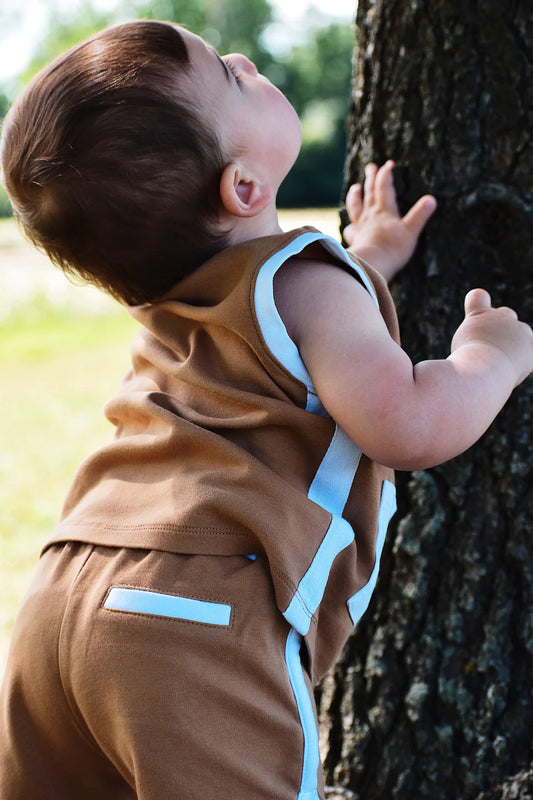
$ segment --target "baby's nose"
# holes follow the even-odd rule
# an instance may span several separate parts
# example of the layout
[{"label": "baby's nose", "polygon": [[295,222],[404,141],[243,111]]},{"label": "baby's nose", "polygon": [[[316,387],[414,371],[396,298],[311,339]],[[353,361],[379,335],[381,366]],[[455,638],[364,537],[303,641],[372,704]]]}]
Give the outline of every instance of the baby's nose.
[{"label": "baby's nose", "polygon": [[254,77],[258,75],[258,71],[254,63],[244,55],[239,53],[231,54],[232,61],[238,68],[250,74]]}]

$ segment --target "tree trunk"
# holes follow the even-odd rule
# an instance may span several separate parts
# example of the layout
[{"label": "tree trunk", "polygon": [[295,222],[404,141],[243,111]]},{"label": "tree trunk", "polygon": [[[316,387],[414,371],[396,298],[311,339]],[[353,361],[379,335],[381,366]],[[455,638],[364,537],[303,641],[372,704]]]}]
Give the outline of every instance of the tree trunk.
[{"label": "tree trunk", "polygon": [[[463,800],[526,797],[533,752],[533,556],[532,423],[533,378],[518,389],[482,440],[462,456],[430,471],[398,474],[399,511],[390,529],[377,589],[370,608],[348,644],[341,662],[318,690],[327,783],[350,788],[362,800]],[[521,318],[533,323],[533,12],[530,0],[360,0],[357,15],[355,74],[346,184],[360,179],[367,161],[397,160],[396,181],[403,210],[426,191],[436,194],[440,207],[422,239],[416,257],[393,286],[405,348],[414,360],[447,357],[452,334],[463,317],[463,297],[470,287],[488,288],[495,304],[515,307]],[[511,775],[523,771],[523,789],[513,789]]]}]

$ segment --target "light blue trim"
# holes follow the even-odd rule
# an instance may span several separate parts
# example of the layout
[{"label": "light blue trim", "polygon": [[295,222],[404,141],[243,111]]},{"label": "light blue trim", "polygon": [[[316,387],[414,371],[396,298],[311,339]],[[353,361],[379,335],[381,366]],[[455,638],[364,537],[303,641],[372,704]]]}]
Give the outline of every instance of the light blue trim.
[{"label": "light blue trim", "polygon": [[[301,580],[284,615],[291,625],[303,636],[308,632],[311,619],[322,599],[332,565],[337,555],[354,540],[354,532],[342,515],[361,457],[361,451],[340,427],[336,426],[330,445],[315,475],[308,492],[308,498],[329,512],[332,517],[330,526],[307,571]],[[310,376],[301,358],[297,347],[290,337],[276,306],[274,295],[274,277],[279,268],[289,259],[303,251],[310,244],[320,242],[327,251],[350,269],[357,276],[368,291],[377,305],[378,301],[371,283],[362,268],[352,260],[340,243],[333,238],[317,232],[307,232],[300,235],[281,250],[273,254],[260,268],[255,285],[254,301],[257,318],[265,343],[275,358],[297,379],[307,387],[306,410],[328,416],[317,395]]]},{"label": "light blue trim", "polygon": [[376,559],[374,567],[369,580],[363,587],[348,600],[348,609],[354,625],[357,624],[367,609],[376,584],[379,571],[380,561],[387,531],[388,526],[391,519],[396,510],[396,493],[394,484],[389,481],[384,481],[378,520],[378,528],[376,544]]},{"label": "light blue trim", "polygon": [[354,532],[348,522],[341,517],[362,453],[343,430],[338,425],[329,447],[319,467],[308,492],[308,497],[333,515],[330,526],[308,569],[284,614],[285,618],[303,635],[308,632],[312,616],[317,609],[322,599],[333,562],[338,554],[354,540]]},{"label": "light blue trim", "polygon": [[288,259],[297,254],[318,238],[313,232],[301,235],[284,248],[271,256],[260,269],[256,281],[254,299],[256,313],[262,334],[268,347],[273,354],[291,374],[307,386],[308,390],[314,391],[311,378],[301,358],[297,347],[288,333],[275,304],[273,279],[277,271]]},{"label": "light blue trim", "polygon": [[322,599],[333,562],[337,555],[354,540],[354,533],[352,528],[346,520],[339,516],[334,516],[329,528],[312,562],[299,584],[284,615],[287,620],[300,634],[305,635],[309,630],[311,619]]},{"label": "light blue trim", "polygon": [[161,616],[219,626],[229,626],[231,617],[231,605],[200,600],[141,589],[137,589],[125,587],[112,587],[104,603],[104,607],[113,610]]},{"label": "light blue trim", "polygon": [[361,456],[361,451],[342,429],[337,425],[329,447],[319,467],[308,492],[308,497],[334,515],[341,515],[345,506]]},{"label": "light blue trim", "polygon": [[378,306],[378,302],[373,288],[366,274],[350,257],[340,243],[330,236],[317,232],[308,232],[300,235],[281,250],[272,255],[260,269],[256,281],[254,296],[254,303],[257,317],[262,334],[269,349],[276,358],[290,373],[307,387],[307,411],[324,415],[326,413],[316,393],[310,376],[301,358],[297,347],[289,335],[275,305],[273,280],[278,269],[290,258],[300,253],[309,245],[317,241],[321,243],[328,252],[340,260],[358,276]]},{"label": "light blue trim", "polygon": [[336,240],[332,237],[328,236],[324,236],[324,240],[321,242],[325,248],[333,255],[344,261],[357,275],[372,297],[377,307],[379,308],[379,303],[374,289],[368,277],[362,268],[350,258],[343,246]]},{"label": "light blue trim", "polygon": [[302,727],[304,739],[304,749],[301,784],[297,800],[319,800],[318,787],[318,772],[320,765],[319,741],[317,725],[312,703],[304,676],[300,657],[301,637],[295,630],[291,628],[286,643],[285,656],[290,682],[295,698]]}]

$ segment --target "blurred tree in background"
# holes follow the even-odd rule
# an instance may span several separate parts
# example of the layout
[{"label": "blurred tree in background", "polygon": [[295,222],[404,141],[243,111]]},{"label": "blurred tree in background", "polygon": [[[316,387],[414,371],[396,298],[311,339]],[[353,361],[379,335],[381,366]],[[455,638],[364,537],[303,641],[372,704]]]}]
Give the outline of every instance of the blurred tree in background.
[{"label": "blurred tree in background", "polygon": [[[73,5],[71,11],[57,9],[51,4],[46,28],[27,68],[10,87],[0,88],[0,120],[16,94],[33,75],[59,54],[96,31],[115,22],[138,18],[163,19],[180,23],[206,39],[221,53],[242,52],[254,61],[258,69],[285,93],[300,115],[303,125],[303,147],[295,167],[282,186],[278,197],[280,206],[291,207],[336,205],[339,201],[343,183],[343,168],[346,152],[346,120],[349,106],[353,41],[353,28],[310,7],[304,19],[305,25],[297,31],[295,40],[287,39],[287,27],[276,21],[270,0],[135,0],[121,0],[104,11],[89,1]],[[0,20],[7,26],[16,24],[17,10],[10,11],[6,5],[0,13]],[[0,217],[11,213],[3,189],[0,193]]]},{"label": "blurred tree in background", "polygon": [[281,61],[281,66],[285,68],[285,77],[275,82],[289,98],[299,114],[303,125],[303,145],[299,158],[290,174],[280,189],[279,204],[289,206],[325,206],[338,204],[343,184],[343,171],[346,153],[346,121],[350,104],[353,42],[353,27],[347,24],[332,23],[325,27],[318,27],[310,32],[305,43],[292,47],[286,62]]}]

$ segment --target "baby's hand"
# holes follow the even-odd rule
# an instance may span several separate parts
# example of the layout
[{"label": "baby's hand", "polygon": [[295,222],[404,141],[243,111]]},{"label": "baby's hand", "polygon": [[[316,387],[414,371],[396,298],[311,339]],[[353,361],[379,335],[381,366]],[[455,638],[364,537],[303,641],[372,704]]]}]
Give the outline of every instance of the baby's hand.
[{"label": "baby's hand", "polygon": [[351,186],[346,199],[346,207],[350,222],[343,232],[344,239],[349,244],[349,249],[372,265],[389,281],[410,259],[414,251],[421,232],[436,208],[436,199],[430,195],[425,195],[416,202],[403,218],[399,216],[393,179],[394,161],[387,161],[379,170],[376,164],[367,165],[365,172],[364,194],[362,184],[355,184]]},{"label": "baby's hand", "polygon": [[474,344],[488,345],[498,350],[506,356],[515,371],[516,379],[515,386],[519,385],[533,370],[533,331],[529,325],[519,321],[515,311],[507,307],[492,308],[490,294],[482,289],[474,289],[467,294],[465,300],[465,318],[453,337],[451,348],[452,353],[456,352],[459,348]]}]

